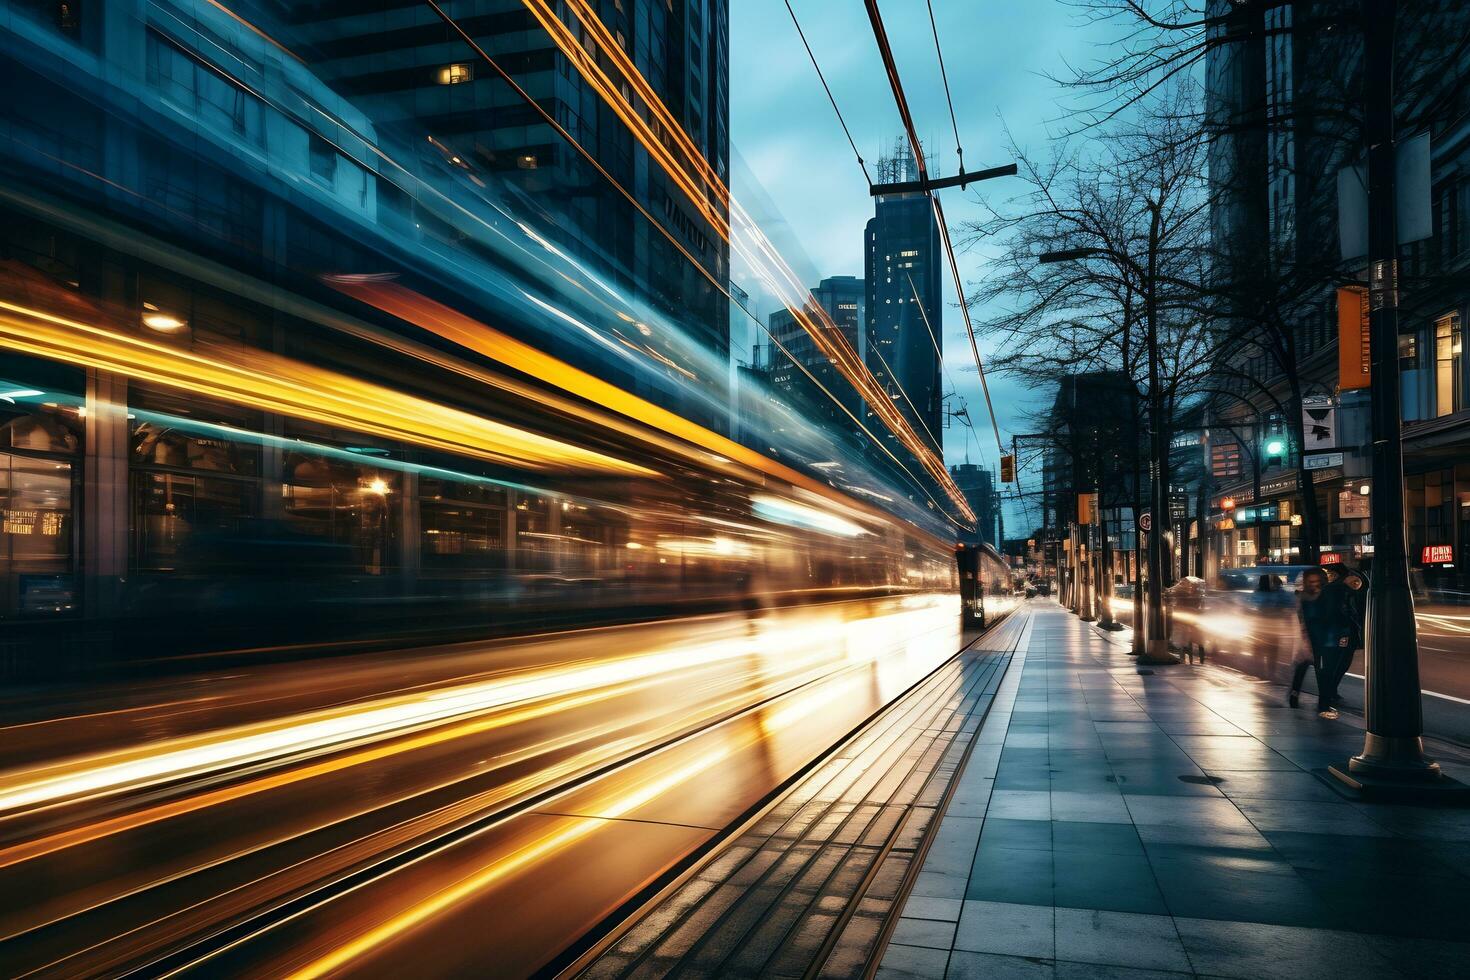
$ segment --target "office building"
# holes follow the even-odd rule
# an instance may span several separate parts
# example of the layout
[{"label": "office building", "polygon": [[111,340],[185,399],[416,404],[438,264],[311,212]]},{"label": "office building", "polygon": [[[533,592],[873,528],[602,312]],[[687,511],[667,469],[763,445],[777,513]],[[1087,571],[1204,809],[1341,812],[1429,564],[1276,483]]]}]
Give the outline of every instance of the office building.
[{"label": "office building", "polygon": [[[427,6],[413,0],[321,0],[289,5],[290,35],[310,42],[313,70],[375,122],[381,139],[401,134],[401,146],[431,164],[491,173],[521,189],[546,220],[539,230],[690,333],[705,349],[728,361],[730,350],[730,313],[726,297],[714,284],[729,281],[728,244],[657,165],[555,45],[521,0],[480,0],[451,7],[458,24],[582,145],[701,266],[700,270],[548,125]],[[729,183],[728,0],[623,0],[596,5],[603,22],[721,179]]]},{"label": "office building", "polygon": [[[789,309],[782,309],[770,314],[769,327],[772,338],[769,360],[773,385],[794,401],[810,408],[814,417],[829,423],[841,432],[854,432],[858,429],[853,419],[863,419],[863,402],[852,384],[820,348],[808,330]],[[813,312],[805,318],[810,325],[826,330],[835,329],[861,356],[865,356],[867,339],[863,324],[865,285],[863,280],[850,276],[828,277],[811,289],[809,302]]]},{"label": "office building", "polygon": [[[866,226],[865,259],[867,342],[866,363],[916,431],[942,456],[943,390],[941,377],[943,260],[938,226],[928,197],[920,192],[876,196],[874,216]],[[907,143],[900,141],[892,153],[879,161],[879,181],[886,182],[917,180],[917,169]]]},{"label": "office building", "polygon": [[954,483],[959,487],[977,518],[977,525],[974,532],[961,532],[960,539],[968,543],[985,543],[999,547],[1000,541],[998,523],[1000,515],[1000,499],[996,490],[992,472],[978,465],[967,462],[949,467]]}]

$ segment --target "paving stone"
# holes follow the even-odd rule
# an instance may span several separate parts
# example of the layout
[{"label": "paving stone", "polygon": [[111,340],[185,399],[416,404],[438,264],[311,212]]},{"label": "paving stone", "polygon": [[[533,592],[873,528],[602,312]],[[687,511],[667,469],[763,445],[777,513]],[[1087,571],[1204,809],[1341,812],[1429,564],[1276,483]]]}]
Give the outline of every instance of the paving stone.
[{"label": "paving stone", "polygon": [[954,947],[959,950],[1051,959],[1054,954],[1054,910],[1049,906],[1038,906],[996,902],[966,900],[955,936]]},{"label": "paving stone", "polygon": [[949,950],[953,946],[956,930],[956,922],[917,918],[901,917],[892,934],[891,941],[898,944],[927,947]]},{"label": "paving stone", "polygon": [[902,909],[902,914],[908,917],[957,922],[962,910],[963,900],[927,897],[911,894],[907,899]]},{"label": "paving stone", "polygon": [[1163,971],[1190,972],[1190,964],[1171,918],[1166,915],[1152,915],[1058,907],[1055,916],[1055,959]]},{"label": "paving stone", "polygon": [[889,944],[876,975],[877,980],[944,980],[950,954],[947,948],[942,950]]},{"label": "paving stone", "polygon": [[1257,923],[1176,918],[1175,925],[1194,970],[1211,976],[1249,978],[1256,980],[1333,980],[1374,980],[1393,973],[1392,967],[1359,935],[1333,930],[1262,925]]},{"label": "paving stone", "polygon": [[1131,823],[1130,812],[1121,794],[1114,790],[1089,793],[1053,789],[1051,796],[1051,811],[1053,820],[1074,822]]},{"label": "paving stone", "polygon": [[947,980],[1046,980],[1055,976],[1052,961],[1011,956],[979,953],[956,950],[950,954]]}]

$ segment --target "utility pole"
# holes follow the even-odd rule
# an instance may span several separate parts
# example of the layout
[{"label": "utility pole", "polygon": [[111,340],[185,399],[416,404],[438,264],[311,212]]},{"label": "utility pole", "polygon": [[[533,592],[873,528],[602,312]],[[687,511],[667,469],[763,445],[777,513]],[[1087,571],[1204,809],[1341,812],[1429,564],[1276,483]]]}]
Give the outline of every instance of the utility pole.
[{"label": "utility pole", "polygon": [[1394,48],[1397,0],[1363,0],[1365,122],[1367,143],[1370,304],[1372,484],[1371,511],[1374,551],[1372,556],[1365,636],[1365,736],[1363,750],[1344,765],[1331,767],[1332,775],[1365,795],[1398,795],[1427,792],[1429,788],[1466,789],[1443,775],[1437,763],[1424,755],[1417,633],[1408,569],[1401,431],[1401,396],[1398,354],[1398,282],[1395,162]]}]

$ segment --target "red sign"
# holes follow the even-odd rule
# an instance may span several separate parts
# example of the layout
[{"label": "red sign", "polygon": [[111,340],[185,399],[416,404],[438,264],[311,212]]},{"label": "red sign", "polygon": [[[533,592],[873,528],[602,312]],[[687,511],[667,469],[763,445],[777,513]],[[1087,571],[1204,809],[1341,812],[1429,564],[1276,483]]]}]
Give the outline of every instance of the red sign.
[{"label": "red sign", "polygon": [[1454,559],[1453,546],[1447,544],[1426,546],[1422,549],[1421,564],[1431,564],[1452,563]]},{"label": "red sign", "polygon": [[1341,563],[1343,558],[1340,554],[1328,552],[1320,554],[1320,564],[1325,565]]}]

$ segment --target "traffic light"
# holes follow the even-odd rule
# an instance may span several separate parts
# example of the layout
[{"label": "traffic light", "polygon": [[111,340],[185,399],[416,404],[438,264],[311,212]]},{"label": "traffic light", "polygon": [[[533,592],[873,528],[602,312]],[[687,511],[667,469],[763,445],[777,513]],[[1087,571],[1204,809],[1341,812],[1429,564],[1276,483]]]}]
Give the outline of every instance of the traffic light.
[{"label": "traffic light", "polygon": [[1272,417],[1269,421],[1264,446],[1264,454],[1266,458],[1266,468],[1283,466],[1287,447],[1287,441],[1282,430],[1282,422],[1279,417]]},{"label": "traffic light", "polygon": [[1015,455],[1006,455],[1002,454],[1000,458],[1000,468],[1001,472],[1000,477],[1002,483],[1016,483],[1015,459]]}]

